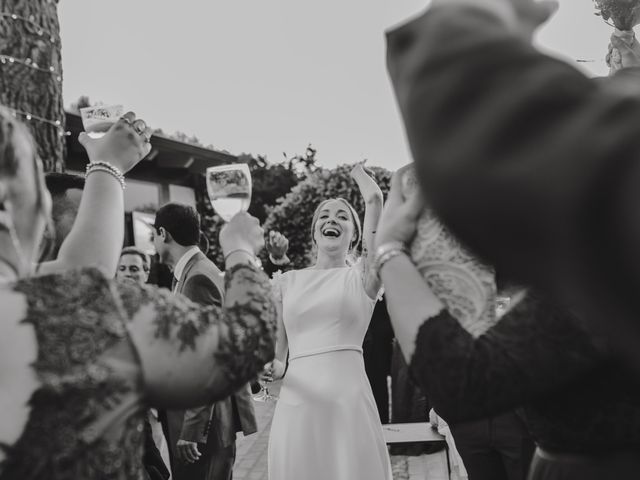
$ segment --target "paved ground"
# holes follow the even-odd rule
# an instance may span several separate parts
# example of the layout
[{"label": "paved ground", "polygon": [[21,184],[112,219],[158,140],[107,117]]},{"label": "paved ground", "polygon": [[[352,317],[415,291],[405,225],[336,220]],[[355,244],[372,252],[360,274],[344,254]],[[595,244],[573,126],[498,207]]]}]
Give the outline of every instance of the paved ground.
[{"label": "paved ground", "polygon": [[[234,480],[268,480],[267,473],[267,453],[269,433],[273,412],[275,408],[275,402],[267,403],[256,402],[255,406],[259,432],[255,434],[239,439],[237,443],[237,457],[233,476]],[[446,456],[438,454],[426,456],[416,457],[392,457],[392,463],[394,480],[447,480]],[[274,382],[270,387],[270,392],[278,394],[280,387],[279,382]]]}]

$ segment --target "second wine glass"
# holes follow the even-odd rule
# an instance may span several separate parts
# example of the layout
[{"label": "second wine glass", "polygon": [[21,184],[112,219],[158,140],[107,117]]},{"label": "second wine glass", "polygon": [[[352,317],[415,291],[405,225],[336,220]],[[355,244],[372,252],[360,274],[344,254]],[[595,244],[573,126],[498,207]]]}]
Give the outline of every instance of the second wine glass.
[{"label": "second wine glass", "polygon": [[246,211],[249,207],[251,199],[252,183],[251,174],[248,165],[244,164],[233,164],[211,167],[206,170],[206,183],[208,195],[212,206],[218,215],[226,222],[230,221],[232,217],[241,211]]},{"label": "second wine glass", "polygon": [[268,362],[265,366],[264,374],[260,377],[259,381],[260,387],[260,392],[253,397],[254,400],[260,402],[268,402],[275,401],[279,398],[275,395],[272,395],[269,391],[268,386],[273,380],[272,364]]}]

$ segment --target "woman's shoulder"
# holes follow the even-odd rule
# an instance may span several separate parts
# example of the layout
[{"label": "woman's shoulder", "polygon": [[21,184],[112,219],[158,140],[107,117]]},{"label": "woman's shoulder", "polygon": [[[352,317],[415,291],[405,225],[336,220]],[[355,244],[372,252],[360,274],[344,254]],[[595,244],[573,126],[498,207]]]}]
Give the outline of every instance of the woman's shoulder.
[{"label": "woman's shoulder", "polygon": [[88,267],[80,269],[73,269],[68,271],[30,276],[5,285],[4,287],[23,294],[30,299],[30,304],[37,305],[53,301],[57,304],[68,306],[88,296],[99,303],[105,296],[109,297],[110,286],[111,282],[99,268]]}]

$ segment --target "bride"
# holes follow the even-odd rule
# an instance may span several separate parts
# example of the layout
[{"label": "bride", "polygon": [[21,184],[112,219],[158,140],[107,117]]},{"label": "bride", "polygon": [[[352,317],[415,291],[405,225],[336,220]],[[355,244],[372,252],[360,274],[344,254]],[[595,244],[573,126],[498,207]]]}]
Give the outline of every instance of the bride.
[{"label": "bride", "polygon": [[[383,203],[382,192],[360,163],[351,172],[366,202],[366,212],[363,230],[354,208],[343,198],[325,200],[316,208],[311,225],[312,240],[318,252],[315,265],[306,269],[290,271],[274,279],[279,318],[276,357],[271,366],[274,378],[282,378],[286,371],[272,423],[269,446],[269,478],[273,480],[359,480],[388,480],[392,479],[389,459],[375,402],[365,372],[361,346],[373,311],[380,286],[378,279],[370,271],[366,254],[352,265],[347,261],[362,239],[365,247],[371,246]],[[290,364],[286,367],[287,352]]]}]

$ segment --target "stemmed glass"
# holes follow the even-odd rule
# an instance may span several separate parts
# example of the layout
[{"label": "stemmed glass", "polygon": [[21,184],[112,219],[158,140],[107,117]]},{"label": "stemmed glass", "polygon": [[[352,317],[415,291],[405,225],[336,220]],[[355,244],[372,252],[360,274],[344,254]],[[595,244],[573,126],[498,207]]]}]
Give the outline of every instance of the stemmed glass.
[{"label": "stemmed glass", "polygon": [[217,214],[226,222],[230,221],[233,216],[240,212],[248,209],[251,200],[252,182],[250,171],[247,164],[231,164],[207,168],[206,173],[206,183],[208,195],[211,203]]},{"label": "stemmed glass", "polygon": [[258,402],[268,402],[275,401],[279,398],[275,395],[270,394],[268,387],[268,384],[273,381],[271,366],[273,365],[270,363],[265,364],[265,372],[259,379],[260,388],[260,392],[253,397],[254,400]]}]

